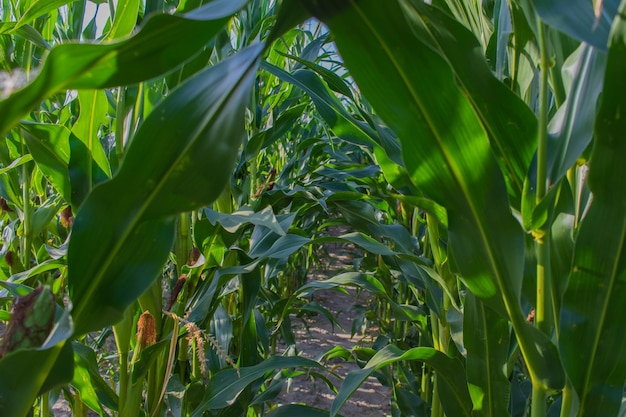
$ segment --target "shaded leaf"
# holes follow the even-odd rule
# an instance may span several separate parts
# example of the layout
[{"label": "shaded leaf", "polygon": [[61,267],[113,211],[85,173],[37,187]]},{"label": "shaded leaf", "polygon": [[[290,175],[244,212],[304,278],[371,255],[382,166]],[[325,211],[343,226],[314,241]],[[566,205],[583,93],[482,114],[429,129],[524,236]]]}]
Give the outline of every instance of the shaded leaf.
[{"label": "shaded leaf", "polygon": [[[626,153],[626,143],[623,133],[626,128],[626,120],[623,115],[626,110],[626,81],[623,76],[626,70],[626,21],[623,16],[626,11],[626,3],[622,2],[619,16],[613,26],[603,92],[595,129],[595,140],[589,168],[588,185],[594,196],[590,208],[579,229],[575,244],[572,270],[562,304],[560,319],[560,336],[559,343],[562,359],[572,384],[580,400],[578,416],[616,415],[620,408],[626,376],[626,335],[623,330],[623,318],[626,314],[626,305],[623,301],[626,296],[626,184],[623,180],[626,175],[626,166],[621,159]],[[611,233],[603,233],[609,224]]]}]

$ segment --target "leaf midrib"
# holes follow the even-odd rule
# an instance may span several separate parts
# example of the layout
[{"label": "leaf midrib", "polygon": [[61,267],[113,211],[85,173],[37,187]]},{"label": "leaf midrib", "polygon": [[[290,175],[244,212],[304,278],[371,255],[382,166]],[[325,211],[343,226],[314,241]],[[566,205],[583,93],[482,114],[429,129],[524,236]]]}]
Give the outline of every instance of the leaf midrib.
[{"label": "leaf midrib", "polygon": [[[354,0],[350,0],[353,7],[366,26],[374,36],[393,65],[396,71],[403,81],[420,112],[426,121],[443,154],[448,165],[458,186],[462,191],[464,196],[469,196],[468,188],[457,169],[456,165],[450,162],[453,160],[443,143],[440,136],[431,119],[425,109],[426,108],[412,87],[408,77],[396,60],[388,46],[379,35],[376,28],[366,16],[362,9],[358,6]],[[505,306],[510,315],[514,316],[513,306],[516,304],[511,305],[510,294],[506,291],[507,287],[505,286],[490,246],[486,244],[488,241],[484,226],[480,220],[472,200],[466,197],[465,200],[480,233],[483,246],[486,250],[488,256],[490,268],[499,285],[501,291],[503,295]]]},{"label": "leaf midrib", "polygon": [[[204,119],[204,123],[199,124],[191,139],[168,168],[166,172],[156,184],[148,196],[142,200],[143,204],[140,204],[140,209],[136,211],[134,215],[127,224],[122,234],[106,257],[103,263],[104,267],[99,268],[97,273],[92,282],[87,288],[86,293],[82,295],[75,311],[74,317],[79,317],[88,304],[87,302],[99,288],[103,277],[132,232],[142,220],[143,215],[147,210],[164,185],[169,179],[172,172],[176,170],[178,164],[196,143],[201,133],[213,119],[217,115],[221,114],[222,106],[229,101],[235,91],[239,88],[241,81],[246,79],[250,70],[258,60],[258,55],[256,59],[251,60],[250,64],[236,84],[227,94],[223,95],[221,99],[213,112],[209,113]],[[159,218],[164,219],[169,216],[162,216]],[[116,181],[118,177],[117,178],[111,181]]]}]

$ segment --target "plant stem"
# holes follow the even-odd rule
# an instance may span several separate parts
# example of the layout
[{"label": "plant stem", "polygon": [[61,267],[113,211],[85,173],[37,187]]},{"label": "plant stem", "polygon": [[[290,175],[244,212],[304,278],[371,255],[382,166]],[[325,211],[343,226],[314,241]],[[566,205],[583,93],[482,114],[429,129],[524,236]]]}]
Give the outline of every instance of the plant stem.
[{"label": "plant stem", "polygon": [[[22,184],[23,210],[23,236],[21,252],[23,265],[27,271],[30,267],[30,258],[32,242],[31,218],[32,213],[32,209],[30,201],[30,172],[28,168],[28,164],[24,164],[22,168],[22,175],[23,179]],[[22,155],[27,152],[25,144],[22,138]]]},{"label": "plant stem", "polygon": [[[549,61],[543,22],[539,21],[539,33],[541,52],[541,61],[540,65],[541,75],[540,83],[537,164],[536,204],[539,205],[546,196],[547,186],[547,146],[548,136],[547,132],[548,112],[548,91]],[[535,245],[537,257],[537,288],[535,314],[535,324],[538,329],[549,336],[551,332],[551,321],[549,315],[551,311],[550,262],[550,241],[549,224],[542,226],[542,230],[535,231]],[[546,393],[541,387],[533,386],[532,394],[531,417],[544,417],[546,413]]]},{"label": "plant stem", "polygon": [[444,414],[439,397],[437,385],[438,385],[438,377],[436,371],[433,378],[434,378],[432,389],[432,400],[431,417],[444,417]]},{"label": "plant stem", "polygon": [[124,152],[124,136],[125,102],[125,88],[121,86],[118,90],[118,93],[116,109],[116,113],[115,144],[115,152],[118,166],[120,165]]},{"label": "plant stem", "polygon": [[546,416],[547,407],[546,404],[546,393],[541,387],[533,386],[532,391],[531,413],[531,417],[542,417]]}]

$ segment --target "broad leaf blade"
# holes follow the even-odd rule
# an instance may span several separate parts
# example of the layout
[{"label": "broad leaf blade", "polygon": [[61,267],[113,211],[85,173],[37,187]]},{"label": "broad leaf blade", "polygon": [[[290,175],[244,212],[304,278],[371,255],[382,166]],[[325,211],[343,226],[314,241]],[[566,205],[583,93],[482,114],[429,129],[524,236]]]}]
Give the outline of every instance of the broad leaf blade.
[{"label": "broad leaf blade", "polygon": [[71,202],[71,184],[68,169],[70,158],[70,140],[71,132],[65,127],[60,125],[56,125],[24,123],[20,126],[20,130],[32,156],[38,166],[57,191],[66,201]]},{"label": "broad leaf blade", "polygon": [[406,0],[397,0],[383,3],[372,0],[354,1],[346,0],[340,3],[326,1],[306,4],[331,27],[340,52],[361,90],[386,123],[397,133],[402,143],[405,165],[413,181],[424,194],[448,209],[449,247],[453,260],[470,290],[484,302],[500,313],[506,312],[513,325],[534,383],[559,390],[564,384],[564,376],[555,347],[547,338],[527,323],[522,313],[520,299],[525,247],[523,231],[511,213],[503,176],[491,152],[489,142],[478,115],[465,94],[457,85],[448,63],[425,42],[418,37],[404,18],[401,4],[408,8]]},{"label": "broad leaf blade", "polygon": [[259,44],[240,52],[229,59],[200,73],[182,85],[156,108],[144,122],[128,149],[123,165],[113,179],[95,188],[76,215],[68,252],[69,275],[68,279],[77,334],[81,334],[115,323],[121,318],[125,308],[147,289],[159,274],[168,256],[174,237],[174,223],[171,216],[184,211],[189,211],[210,203],[218,196],[230,174],[243,135],[245,106],[248,102],[263,44]]},{"label": "broad leaf blade", "polygon": [[623,75],[626,71],[626,20],[622,17],[626,11],[626,3],[622,2],[620,13],[613,26],[603,92],[595,129],[596,136],[589,169],[588,185],[594,195],[592,204],[580,227],[576,240],[572,271],[563,301],[560,319],[560,348],[563,361],[572,384],[580,399],[579,416],[616,415],[620,408],[626,371],[626,335],[623,330],[623,319],[626,315],[626,253],[625,249],[626,237],[626,166],[621,158],[626,154],[626,141],[623,134],[626,128],[626,122],[623,115],[626,110],[626,80]]},{"label": "broad leaf blade", "polygon": [[527,168],[533,156],[536,146],[537,120],[530,108],[505,85],[496,79],[488,66],[479,43],[472,33],[459,23],[440,10],[423,4],[411,3],[405,10],[413,30],[420,39],[431,44],[446,59],[460,81],[462,89],[466,91],[473,107],[482,121],[489,136],[492,150],[505,176],[513,202],[518,208],[520,200]]}]

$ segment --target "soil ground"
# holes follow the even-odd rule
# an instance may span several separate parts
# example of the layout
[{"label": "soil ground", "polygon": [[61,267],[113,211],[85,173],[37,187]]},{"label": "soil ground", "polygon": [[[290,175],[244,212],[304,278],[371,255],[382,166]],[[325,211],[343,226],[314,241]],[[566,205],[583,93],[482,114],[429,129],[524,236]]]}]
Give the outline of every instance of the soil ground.
[{"label": "soil ground", "polygon": [[[315,359],[334,346],[352,347],[356,345],[370,346],[376,336],[369,331],[364,338],[357,336],[350,338],[351,327],[357,313],[353,308],[357,295],[351,290],[346,294],[331,290],[320,290],[314,293],[314,300],[327,309],[335,316],[343,329],[333,326],[325,317],[317,316],[298,327],[296,320],[291,321],[295,328],[297,350],[302,356]],[[370,377],[346,403],[339,413],[345,417],[383,417],[390,416],[389,389],[381,385],[375,378]],[[281,404],[298,403],[326,410],[329,410],[336,395],[321,381],[312,383],[310,378],[303,376],[294,379],[287,392],[283,392],[278,398]],[[355,249],[349,245],[344,248],[334,245],[327,245],[329,255],[327,268],[309,275],[309,281],[327,279],[337,274],[350,263]],[[340,359],[334,359],[327,363],[327,368],[332,368],[341,378],[330,376],[332,382],[339,387],[343,378],[351,371],[359,369],[357,363],[344,361]]]}]

